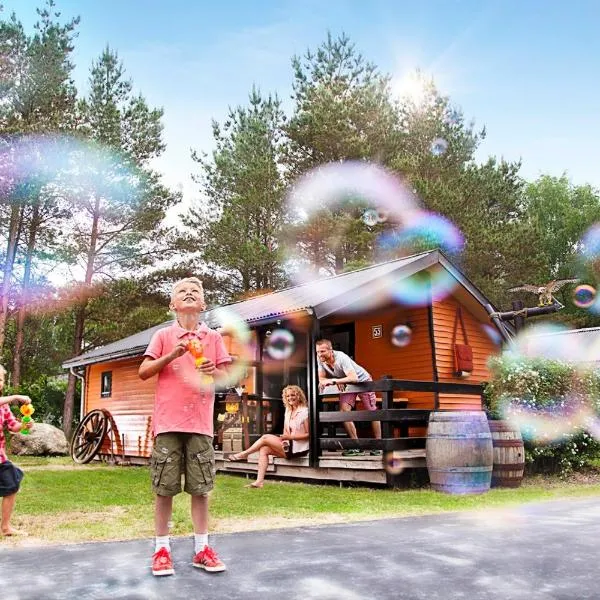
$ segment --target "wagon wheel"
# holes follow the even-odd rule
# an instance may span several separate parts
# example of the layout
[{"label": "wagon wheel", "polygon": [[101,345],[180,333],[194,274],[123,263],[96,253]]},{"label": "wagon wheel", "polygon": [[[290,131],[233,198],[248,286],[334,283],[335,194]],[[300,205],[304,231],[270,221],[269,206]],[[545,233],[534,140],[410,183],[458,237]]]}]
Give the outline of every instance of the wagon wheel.
[{"label": "wagon wheel", "polygon": [[102,410],[91,410],[79,424],[71,441],[71,455],[74,462],[81,464],[85,464],[91,461],[98,452],[101,447],[108,428],[108,420],[105,414]]}]

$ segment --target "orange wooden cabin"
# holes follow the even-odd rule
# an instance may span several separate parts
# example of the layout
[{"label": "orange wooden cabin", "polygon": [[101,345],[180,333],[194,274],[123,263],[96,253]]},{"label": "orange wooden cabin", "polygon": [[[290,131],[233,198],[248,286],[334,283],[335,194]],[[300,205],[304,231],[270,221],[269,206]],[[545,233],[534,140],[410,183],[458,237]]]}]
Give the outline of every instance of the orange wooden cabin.
[{"label": "orange wooden cabin", "polygon": [[[325,454],[333,449],[333,441],[345,436],[340,425],[324,418],[327,406],[335,409],[335,397],[319,395],[314,342],[321,338],[331,339],[335,348],[346,352],[369,371],[375,381],[372,387],[388,408],[402,408],[411,418],[404,423],[391,423],[383,430],[396,439],[361,446],[389,450],[415,446],[400,444],[399,438],[424,438],[428,410],[481,410],[481,383],[488,379],[487,358],[500,351],[501,342],[510,335],[503,324],[489,318],[496,310],[480,291],[439,251],[435,250],[245,300],[228,306],[247,323],[251,330],[251,357],[240,382],[245,388],[244,398],[249,406],[249,439],[270,430],[277,431],[282,425],[281,389],[287,384],[298,384],[306,391],[311,415],[311,453],[303,464],[314,471],[318,470]],[[81,403],[81,416],[100,409],[112,419],[110,441],[104,440],[102,452],[134,460],[147,459],[151,450],[151,417],[153,409],[155,378],[142,382],[136,374],[144,351],[153,333],[168,322],[83,354],[63,364],[84,379]],[[452,282],[450,293],[441,299],[431,299],[425,305],[409,306],[396,299],[393,292],[399,285],[423,284],[423,280],[440,281]],[[473,351],[473,371],[466,377],[457,377],[454,371],[453,343],[464,343],[462,328],[458,323],[456,340],[453,332],[460,307],[469,343]],[[295,351],[283,360],[273,359],[265,350],[275,329],[285,329],[293,333]],[[409,343],[401,348],[392,342],[391,331],[399,324],[409,325],[412,335]],[[218,327],[215,310],[206,312],[205,319],[210,326]],[[230,353],[235,356],[237,352],[235,340],[228,340]],[[395,382],[391,392],[389,384],[377,385],[378,380]],[[214,410],[216,415],[225,413],[219,403]],[[349,447],[347,439],[340,446]]]}]

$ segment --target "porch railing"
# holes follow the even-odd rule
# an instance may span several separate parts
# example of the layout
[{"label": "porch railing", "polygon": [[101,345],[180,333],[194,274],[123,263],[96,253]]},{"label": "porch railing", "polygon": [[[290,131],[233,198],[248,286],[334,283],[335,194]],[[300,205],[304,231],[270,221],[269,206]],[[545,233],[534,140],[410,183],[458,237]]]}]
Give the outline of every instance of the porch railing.
[{"label": "porch railing", "polygon": [[[336,390],[319,393],[315,437],[320,436],[323,425],[336,424],[352,421],[366,422],[381,421],[382,439],[362,438],[357,439],[330,437],[318,437],[314,446],[319,448],[319,454],[324,450],[356,449],[365,450],[382,450],[386,452],[414,448],[424,447],[424,438],[408,436],[408,426],[426,426],[431,410],[439,410],[439,401],[438,394],[452,394],[482,397],[483,389],[481,384],[390,379],[383,379],[375,381],[349,385],[344,392]],[[379,410],[323,411],[323,399],[335,397],[344,393],[368,391],[379,393],[382,398],[382,406]],[[434,409],[406,409],[407,402],[394,402],[394,392],[408,392],[406,391],[429,392],[434,393]],[[393,424],[398,424],[400,431],[400,437],[393,437]],[[397,409],[394,404],[401,406]]]}]

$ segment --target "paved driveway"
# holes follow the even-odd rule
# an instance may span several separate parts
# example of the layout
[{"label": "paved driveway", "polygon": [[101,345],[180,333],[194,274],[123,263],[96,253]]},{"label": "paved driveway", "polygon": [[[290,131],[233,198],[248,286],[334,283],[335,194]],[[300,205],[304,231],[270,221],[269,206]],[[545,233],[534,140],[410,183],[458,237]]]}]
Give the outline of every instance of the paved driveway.
[{"label": "paved driveway", "polygon": [[504,600],[579,600],[600,598],[600,583],[597,576],[600,536],[600,498],[530,504],[511,509],[372,521],[345,525],[296,528],[214,536],[213,542],[230,569],[224,574],[209,574],[191,567],[192,538],[172,540],[176,573],[173,577],[153,578],[148,567],[154,544],[151,540],[14,549],[0,546],[0,596],[3,600],[100,599],[136,599],[141,600],[270,598],[277,600],[308,599],[351,600],[373,598],[382,599],[473,600],[497,598]]}]

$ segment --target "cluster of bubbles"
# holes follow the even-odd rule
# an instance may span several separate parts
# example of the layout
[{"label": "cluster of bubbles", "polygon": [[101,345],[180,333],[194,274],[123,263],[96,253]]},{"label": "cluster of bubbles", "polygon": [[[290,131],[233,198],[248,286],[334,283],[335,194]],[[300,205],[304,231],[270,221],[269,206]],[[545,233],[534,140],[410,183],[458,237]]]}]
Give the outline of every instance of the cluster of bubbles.
[{"label": "cluster of bubbles", "polygon": [[88,139],[60,134],[10,135],[0,140],[0,193],[6,198],[24,193],[33,186],[41,189],[45,186],[53,186],[67,197],[89,196],[95,192],[101,192],[123,200],[131,201],[138,196],[142,175],[129,160],[115,150]]},{"label": "cluster of bubbles", "polygon": [[295,339],[293,333],[289,330],[280,328],[272,331],[270,336],[266,337],[265,350],[269,357],[275,360],[281,361],[290,359],[295,351]]},{"label": "cluster of bubbles", "polygon": [[575,379],[567,385],[566,392],[554,398],[547,398],[541,407],[534,397],[543,384],[538,373],[530,367],[526,359],[546,359],[555,360],[576,365],[579,375],[583,375],[594,366],[590,362],[600,351],[600,342],[585,343],[588,338],[582,337],[581,331],[569,329],[561,325],[549,323],[542,323],[528,327],[512,341],[508,354],[520,367],[517,372],[517,380],[511,396],[506,395],[504,399],[502,417],[520,429],[524,438],[534,440],[539,443],[550,443],[560,441],[584,429],[596,438],[600,432],[600,422],[596,416],[594,403],[598,400],[586,396],[579,390]]},{"label": "cluster of bubbles", "polygon": [[[339,269],[339,257],[355,235],[360,224],[367,227],[374,237],[373,245],[377,262],[412,256],[437,247],[456,258],[464,247],[464,238],[459,229],[448,219],[423,209],[414,189],[394,174],[382,167],[371,163],[349,161],[323,165],[300,178],[287,197],[287,210],[294,220],[293,232],[283,247],[287,260],[286,266],[296,284],[302,284],[320,277],[333,274]],[[429,270],[425,276],[421,275],[400,279],[390,270],[390,274],[381,274],[365,294],[353,294],[351,298],[339,299],[345,306],[333,307],[350,312],[361,312],[386,302],[397,302],[413,306],[426,305],[433,299],[440,299],[450,294],[456,284],[454,277],[443,268]],[[341,279],[324,279],[320,285],[323,295],[342,296]]]}]

